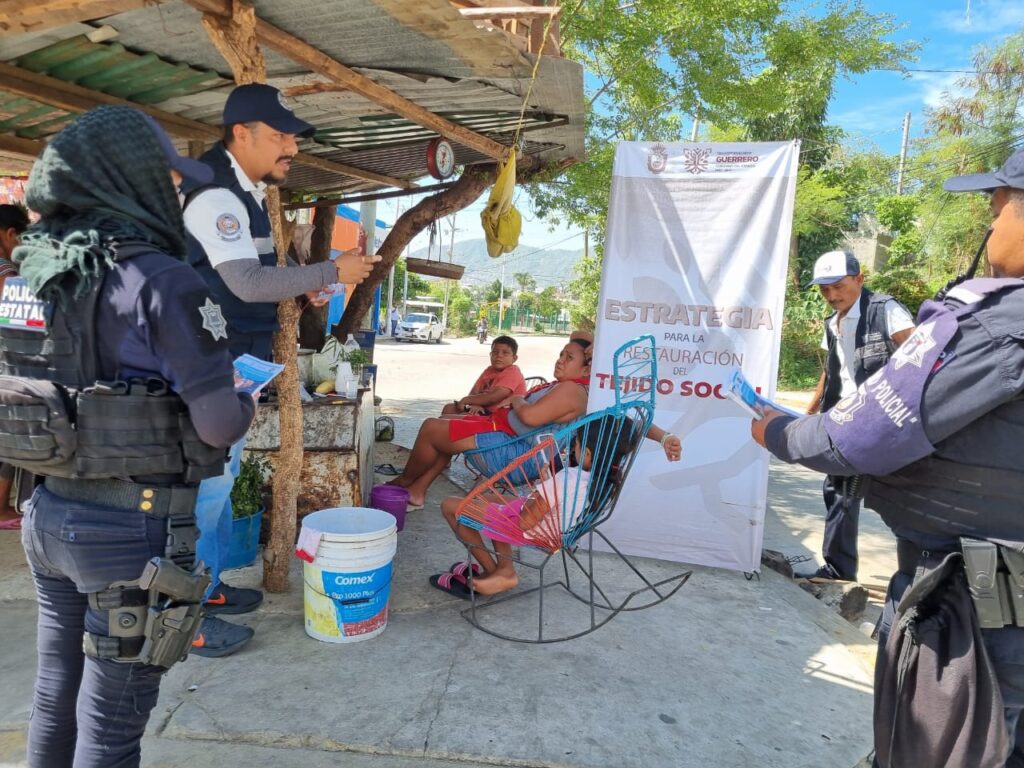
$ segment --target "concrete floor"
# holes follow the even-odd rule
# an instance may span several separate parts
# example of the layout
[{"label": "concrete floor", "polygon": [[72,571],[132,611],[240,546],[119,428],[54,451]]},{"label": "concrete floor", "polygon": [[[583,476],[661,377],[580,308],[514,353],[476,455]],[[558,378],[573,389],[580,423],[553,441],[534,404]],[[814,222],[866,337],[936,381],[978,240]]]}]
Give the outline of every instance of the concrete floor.
[{"label": "concrete floor", "polygon": [[[465,554],[436,511],[440,498],[458,489],[446,477],[433,486],[426,509],[411,514],[399,541],[388,628],[378,639],[334,646],[304,635],[300,562],[295,560],[289,592],[269,597],[258,611],[236,619],[255,627],[258,635],[246,650],[226,659],[191,658],[168,673],[143,746],[144,767],[316,766],[519,766],[787,768],[853,767],[870,749],[872,642],[791,582],[768,570],[750,582],[737,573],[698,567],[677,596],[648,610],[621,614],[597,632],[570,642],[537,646],[501,641],[473,628],[458,614],[467,604],[431,588],[425,580]],[[24,765],[24,737],[34,673],[34,599],[16,534],[0,532],[0,686],[0,767]],[[472,380],[485,362],[486,347],[456,340],[437,347],[384,344],[377,350],[384,410],[402,413],[396,442],[408,444],[420,418],[459,393],[437,393],[448,381]],[[821,537],[820,479],[812,472],[774,465],[765,545],[793,554],[815,555]],[[878,519],[869,513],[864,528],[865,572],[882,579],[889,556]],[[537,373],[561,340],[528,340],[521,355],[527,375]],[[501,627],[520,631],[537,612],[526,602],[493,610]],[[628,590],[620,569],[605,555],[598,556],[613,591]],[[231,584],[256,586],[261,576],[256,566],[229,574]],[[550,600],[557,621],[576,621],[574,601]],[[674,574],[680,566],[658,561],[641,561],[653,576]],[[399,452],[381,456],[401,461]]]}]

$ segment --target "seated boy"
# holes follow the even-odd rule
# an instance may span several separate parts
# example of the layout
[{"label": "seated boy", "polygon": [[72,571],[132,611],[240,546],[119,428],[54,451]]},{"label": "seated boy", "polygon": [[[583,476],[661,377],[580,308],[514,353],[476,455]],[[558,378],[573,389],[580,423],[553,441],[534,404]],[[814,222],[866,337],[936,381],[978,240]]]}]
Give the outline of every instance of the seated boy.
[{"label": "seated boy", "polygon": [[495,338],[491,345],[490,357],[491,365],[485,369],[471,389],[470,394],[445,406],[440,415],[447,416],[470,414],[486,414],[490,409],[513,395],[525,396],[526,390],[524,377],[516,364],[518,348],[517,342],[511,336],[503,335]]}]

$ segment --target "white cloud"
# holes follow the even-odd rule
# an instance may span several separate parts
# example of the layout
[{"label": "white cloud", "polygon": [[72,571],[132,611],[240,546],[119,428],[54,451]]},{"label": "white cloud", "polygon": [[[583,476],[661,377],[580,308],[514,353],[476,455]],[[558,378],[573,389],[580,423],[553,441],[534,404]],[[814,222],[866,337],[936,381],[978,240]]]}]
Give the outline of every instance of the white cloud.
[{"label": "white cloud", "polygon": [[936,22],[939,27],[958,33],[975,35],[982,34],[996,34],[1000,36],[1011,33],[1024,26],[1024,4],[1019,0],[970,0],[970,13],[968,18],[967,9],[969,3],[965,0],[962,11],[945,11],[937,15]]}]

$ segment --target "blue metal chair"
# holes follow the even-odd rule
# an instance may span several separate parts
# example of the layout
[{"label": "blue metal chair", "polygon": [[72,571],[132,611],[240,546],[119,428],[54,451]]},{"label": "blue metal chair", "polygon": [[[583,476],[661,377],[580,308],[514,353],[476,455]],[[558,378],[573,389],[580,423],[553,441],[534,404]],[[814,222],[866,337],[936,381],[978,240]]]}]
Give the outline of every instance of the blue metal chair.
[{"label": "blue metal chair", "polygon": [[[620,493],[653,419],[657,376],[654,338],[646,335],[625,344],[616,352],[613,367],[616,404],[553,430],[540,430],[493,449],[473,451],[486,466],[511,457],[505,466],[478,485],[459,507],[459,521],[493,541],[506,542],[514,547],[512,558],[517,564],[538,573],[539,584],[489,598],[474,598],[462,614],[472,625],[498,637],[521,642],[544,643],[572,639],[592,632],[620,613],[657,605],[675,593],[690,578],[690,570],[653,582],[598,529],[614,512]],[[619,599],[600,583],[598,568],[611,562],[625,565],[640,586]],[[579,620],[566,622],[563,610],[553,626],[545,612],[545,594],[551,587],[560,587],[583,608]],[[527,626],[520,611],[504,622],[496,606],[529,598],[537,599],[537,630],[524,637]],[[596,535],[609,553],[595,553],[593,546]],[[559,576],[552,581],[547,570],[560,564]]]}]

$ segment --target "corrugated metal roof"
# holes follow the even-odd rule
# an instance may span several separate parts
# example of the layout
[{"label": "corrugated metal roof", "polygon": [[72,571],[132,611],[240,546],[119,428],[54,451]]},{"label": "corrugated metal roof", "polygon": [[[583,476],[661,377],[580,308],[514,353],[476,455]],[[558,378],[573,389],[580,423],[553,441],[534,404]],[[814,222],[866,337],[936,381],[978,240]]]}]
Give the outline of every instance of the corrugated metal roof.
[{"label": "corrugated metal roof", "polygon": [[[512,142],[524,98],[531,90],[522,130],[528,134],[527,152],[545,152],[555,159],[583,156],[583,107],[582,68],[571,61],[542,57],[537,80],[530,91],[531,59],[520,53],[502,33],[478,30],[444,0],[346,0],[327,4],[310,0],[263,0],[255,4],[258,16],[301,38],[370,79],[424,107],[508,145]],[[16,61],[17,66],[212,125],[219,125],[224,102],[232,87],[229,69],[208,39],[197,11],[181,2],[152,5],[85,24],[73,24],[39,33],[0,38],[0,60]],[[339,90],[271,50],[265,50],[269,83],[296,94],[289,98],[299,116],[318,127],[317,139],[300,145],[303,152],[394,177],[412,179],[426,175],[426,145],[435,134],[350,91]],[[0,82],[0,132],[13,132],[25,138],[45,138],[68,122],[69,113],[26,98],[4,93]],[[296,163],[287,186],[294,191],[359,191],[382,186]],[[487,157],[456,144],[456,160],[463,165],[489,161]]]}]

